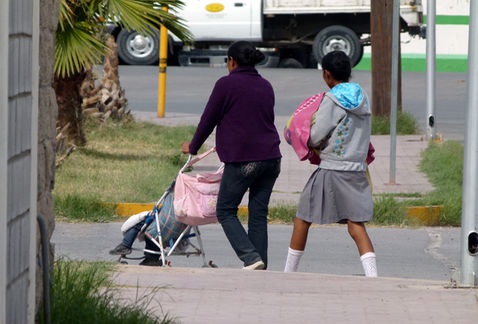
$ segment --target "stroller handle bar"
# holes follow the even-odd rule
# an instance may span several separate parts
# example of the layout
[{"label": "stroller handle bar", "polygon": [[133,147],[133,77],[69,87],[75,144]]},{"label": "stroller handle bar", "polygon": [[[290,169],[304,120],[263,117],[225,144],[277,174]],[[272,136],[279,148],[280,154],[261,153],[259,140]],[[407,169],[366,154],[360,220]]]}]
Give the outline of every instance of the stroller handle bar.
[{"label": "stroller handle bar", "polygon": [[179,172],[181,173],[189,167],[190,167],[196,163],[203,159],[210,154],[217,151],[215,146],[207,151],[197,156],[189,154],[188,158],[186,162]]}]

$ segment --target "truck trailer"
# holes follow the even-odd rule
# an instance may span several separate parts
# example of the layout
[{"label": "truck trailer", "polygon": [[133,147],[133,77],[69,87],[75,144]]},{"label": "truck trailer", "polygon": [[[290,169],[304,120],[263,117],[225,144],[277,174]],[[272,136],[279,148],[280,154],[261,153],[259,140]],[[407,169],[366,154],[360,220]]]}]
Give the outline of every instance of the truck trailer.
[{"label": "truck trailer", "polygon": [[[184,45],[174,34],[169,33],[169,63],[185,66],[224,66],[227,47],[233,42],[239,40],[249,40],[268,55],[262,65],[270,67],[288,67],[292,68],[315,67],[325,54],[334,50],[342,50],[349,56],[354,66],[360,62],[364,51],[364,46],[370,45],[370,18],[371,0],[194,0],[185,0],[185,6],[175,14],[183,20],[193,36],[193,43]],[[120,59],[127,64],[153,64],[158,61],[159,51],[159,34],[156,30],[150,35],[142,35],[132,30],[122,29],[118,24],[110,30],[116,39]],[[400,31],[408,33],[414,37],[424,35],[422,22],[423,14],[421,0],[400,0]]]}]

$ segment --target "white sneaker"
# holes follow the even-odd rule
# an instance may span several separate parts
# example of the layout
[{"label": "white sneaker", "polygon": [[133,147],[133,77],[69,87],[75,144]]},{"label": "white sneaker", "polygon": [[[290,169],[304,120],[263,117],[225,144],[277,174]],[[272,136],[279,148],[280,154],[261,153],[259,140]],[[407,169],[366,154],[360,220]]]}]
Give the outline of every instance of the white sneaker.
[{"label": "white sneaker", "polygon": [[246,266],[243,267],[244,270],[261,270],[265,269],[265,263],[264,265],[263,261],[258,261],[250,265]]}]

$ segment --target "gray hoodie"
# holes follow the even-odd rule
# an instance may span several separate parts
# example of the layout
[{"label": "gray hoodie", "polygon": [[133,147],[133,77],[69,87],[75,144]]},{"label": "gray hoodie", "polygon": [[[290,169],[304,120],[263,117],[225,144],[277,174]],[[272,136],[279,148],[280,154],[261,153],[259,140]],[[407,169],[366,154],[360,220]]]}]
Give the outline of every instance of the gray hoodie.
[{"label": "gray hoodie", "polygon": [[340,83],[326,93],[316,113],[314,114],[309,141],[309,146],[315,148],[319,151],[321,160],[319,167],[323,169],[346,171],[366,171],[366,159],[370,141],[371,127],[371,107],[366,94],[357,83]]}]

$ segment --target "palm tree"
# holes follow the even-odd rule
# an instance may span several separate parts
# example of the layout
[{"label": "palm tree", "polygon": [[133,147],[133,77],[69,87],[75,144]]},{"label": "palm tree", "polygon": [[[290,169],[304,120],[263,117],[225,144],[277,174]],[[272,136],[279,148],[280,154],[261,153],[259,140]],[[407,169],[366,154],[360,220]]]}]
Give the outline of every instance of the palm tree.
[{"label": "palm tree", "polygon": [[[123,28],[136,30],[141,33],[147,34],[156,29],[162,24],[179,38],[185,41],[191,40],[191,35],[181,20],[172,13],[175,9],[179,9],[184,5],[183,0],[60,0],[59,22],[56,34],[55,63],[54,67],[55,75],[54,87],[56,94],[58,106],[58,119],[57,126],[68,143],[75,145],[82,145],[86,143],[83,127],[82,108],[81,109],[82,97],[80,93],[82,83],[94,64],[101,62],[102,57],[107,54],[108,50],[105,40],[106,23],[113,21],[122,24]],[[163,6],[174,10],[167,11],[161,10]]]}]

